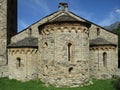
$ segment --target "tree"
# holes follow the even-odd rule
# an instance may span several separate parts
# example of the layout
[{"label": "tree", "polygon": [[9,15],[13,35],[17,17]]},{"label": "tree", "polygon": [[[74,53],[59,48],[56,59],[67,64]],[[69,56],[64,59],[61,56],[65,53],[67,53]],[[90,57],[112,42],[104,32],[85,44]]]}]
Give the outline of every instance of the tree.
[{"label": "tree", "polygon": [[112,32],[118,35],[118,65],[119,63],[118,67],[120,68],[120,24],[119,27],[117,29],[113,29]]}]

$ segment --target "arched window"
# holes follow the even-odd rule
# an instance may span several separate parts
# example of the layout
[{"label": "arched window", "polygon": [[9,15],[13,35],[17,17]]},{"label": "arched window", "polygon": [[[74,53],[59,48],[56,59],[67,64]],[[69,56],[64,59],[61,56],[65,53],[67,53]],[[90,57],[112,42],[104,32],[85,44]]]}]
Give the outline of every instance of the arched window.
[{"label": "arched window", "polygon": [[46,42],[45,41],[43,47],[46,48],[48,47],[48,43]]},{"label": "arched window", "polygon": [[101,29],[97,28],[97,36],[101,35],[100,34],[100,30]]},{"label": "arched window", "polygon": [[105,51],[103,54],[103,66],[106,67],[107,65],[107,53]]},{"label": "arched window", "polygon": [[68,61],[71,61],[72,51],[72,44],[70,43],[68,43]]},{"label": "arched window", "polygon": [[73,69],[73,67],[71,67],[68,69],[69,73],[71,73]]},{"label": "arched window", "polygon": [[21,67],[21,60],[18,56],[17,61],[17,67]]},{"label": "arched window", "polygon": [[32,34],[32,30],[33,29],[29,28],[29,36],[33,35]]}]

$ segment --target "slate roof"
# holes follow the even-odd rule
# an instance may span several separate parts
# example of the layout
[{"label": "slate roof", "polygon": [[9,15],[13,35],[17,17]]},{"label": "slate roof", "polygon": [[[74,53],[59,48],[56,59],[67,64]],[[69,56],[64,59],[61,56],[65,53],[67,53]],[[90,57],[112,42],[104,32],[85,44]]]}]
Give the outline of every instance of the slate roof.
[{"label": "slate roof", "polygon": [[102,38],[95,38],[97,39],[90,40],[90,46],[100,46],[103,45],[101,46],[106,45],[111,45],[116,46],[116,44],[110,42]]},{"label": "slate roof", "polygon": [[54,17],[56,18],[49,21],[50,22],[58,22],[71,21],[79,21],[79,20],[75,18],[64,12],[64,14],[60,16],[58,14],[58,17]]},{"label": "slate roof", "polygon": [[[18,34],[23,32],[27,29],[34,25],[38,25],[39,22],[39,24],[38,28],[41,24],[42,25],[49,22],[62,21],[60,22],[68,20],[68,21],[71,20],[69,21],[74,21],[76,19],[79,21],[85,22],[91,24],[92,24],[101,28],[113,34],[118,35],[114,33],[113,32],[102,27],[96,24],[81,17],[70,11],[67,12],[63,11],[62,12],[63,13],[67,13],[67,18],[65,14],[65,16],[66,20],[62,18],[64,17],[64,15],[60,17],[62,19],[56,19],[58,18],[55,19],[54,17],[59,16],[61,14],[61,11],[58,11],[54,12],[42,18],[29,26],[17,34],[15,35],[19,35]],[[70,17],[71,19],[68,19],[68,18],[70,14],[72,16]],[[76,18],[71,18],[71,17],[78,17]],[[52,19],[54,18],[55,20]],[[80,19],[81,19],[81,20],[80,21]],[[51,21],[52,20],[54,21]]]},{"label": "slate roof", "polygon": [[28,38],[24,38],[24,39],[19,41],[15,43],[12,43],[8,45],[8,48],[17,48],[24,47],[31,48],[29,47],[36,48],[38,47],[38,38],[30,37],[26,37]]},{"label": "slate roof", "polygon": [[74,22],[79,23],[86,25],[89,29],[90,25],[91,27],[91,23],[85,20],[70,12],[60,11],[62,12],[60,12],[56,15],[53,17],[49,19],[48,18],[48,22],[47,20],[46,22],[39,25],[38,27],[39,29],[43,27],[42,26],[49,24],[58,23],[65,23],[63,22],[72,23],[76,23]]}]

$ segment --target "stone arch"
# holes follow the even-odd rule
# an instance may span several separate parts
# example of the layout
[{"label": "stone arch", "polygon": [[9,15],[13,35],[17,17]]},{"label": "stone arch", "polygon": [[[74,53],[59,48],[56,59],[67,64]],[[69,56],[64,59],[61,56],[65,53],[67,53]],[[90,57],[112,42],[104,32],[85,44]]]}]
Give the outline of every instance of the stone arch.
[{"label": "stone arch", "polygon": [[21,58],[19,57],[16,58],[17,62],[16,65],[17,67],[21,67]]},{"label": "stone arch", "polygon": [[80,27],[76,30],[78,30],[78,33],[80,33],[82,28]]},{"label": "stone arch", "polygon": [[29,49],[25,52],[31,54],[32,54],[32,50]]},{"label": "stone arch", "polygon": [[37,53],[37,49],[32,49],[31,52],[31,54],[36,54]]},{"label": "stone arch", "polygon": [[69,28],[67,27],[65,27],[63,28],[64,32],[68,32],[69,30]]},{"label": "stone arch", "polygon": [[47,36],[49,33],[49,29],[44,29],[44,32]]},{"label": "stone arch", "polygon": [[15,50],[12,50],[12,54],[16,53],[15,52]]},{"label": "stone arch", "polygon": [[76,28],[74,27],[72,27],[71,30],[71,32],[75,33],[76,32]]},{"label": "stone arch", "polygon": [[61,28],[57,28],[57,32],[60,33],[62,32],[62,29]]},{"label": "stone arch", "polygon": [[51,28],[50,33],[54,33],[54,29],[52,29]]},{"label": "stone arch", "polygon": [[19,50],[15,50],[15,54],[19,53],[21,51]]},{"label": "stone arch", "polygon": [[20,53],[21,54],[25,54],[25,50],[21,50]]},{"label": "stone arch", "polygon": [[43,48],[47,48],[48,46],[48,42],[44,42],[43,44]]},{"label": "stone arch", "polygon": [[73,69],[73,67],[69,67],[68,72],[71,73]]}]

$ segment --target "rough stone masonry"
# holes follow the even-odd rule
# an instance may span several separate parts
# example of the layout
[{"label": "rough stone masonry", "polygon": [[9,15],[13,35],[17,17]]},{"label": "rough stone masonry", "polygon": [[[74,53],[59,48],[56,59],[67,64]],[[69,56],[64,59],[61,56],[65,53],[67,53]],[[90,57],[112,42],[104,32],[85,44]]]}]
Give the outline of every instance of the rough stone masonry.
[{"label": "rough stone masonry", "polygon": [[24,30],[18,33],[17,32],[17,5],[17,0],[0,0],[0,77],[8,77],[11,79],[15,79],[23,81],[26,81],[34,79],[39,79],[47,84],[51,84],[60,87],[66,86],[71,87],[77,87],[86,84],[93,84],[89,81],[93,78],[100,79],[107,79],[112,78],[113,75],[117,75],[118,63],[118,37],[116,34],[112,33],[104,28],[93,23],[76,15],[68,10],[68,3],[59,3],[58,11],[51,14],[43,18],[37,22],[29,26]]}]

